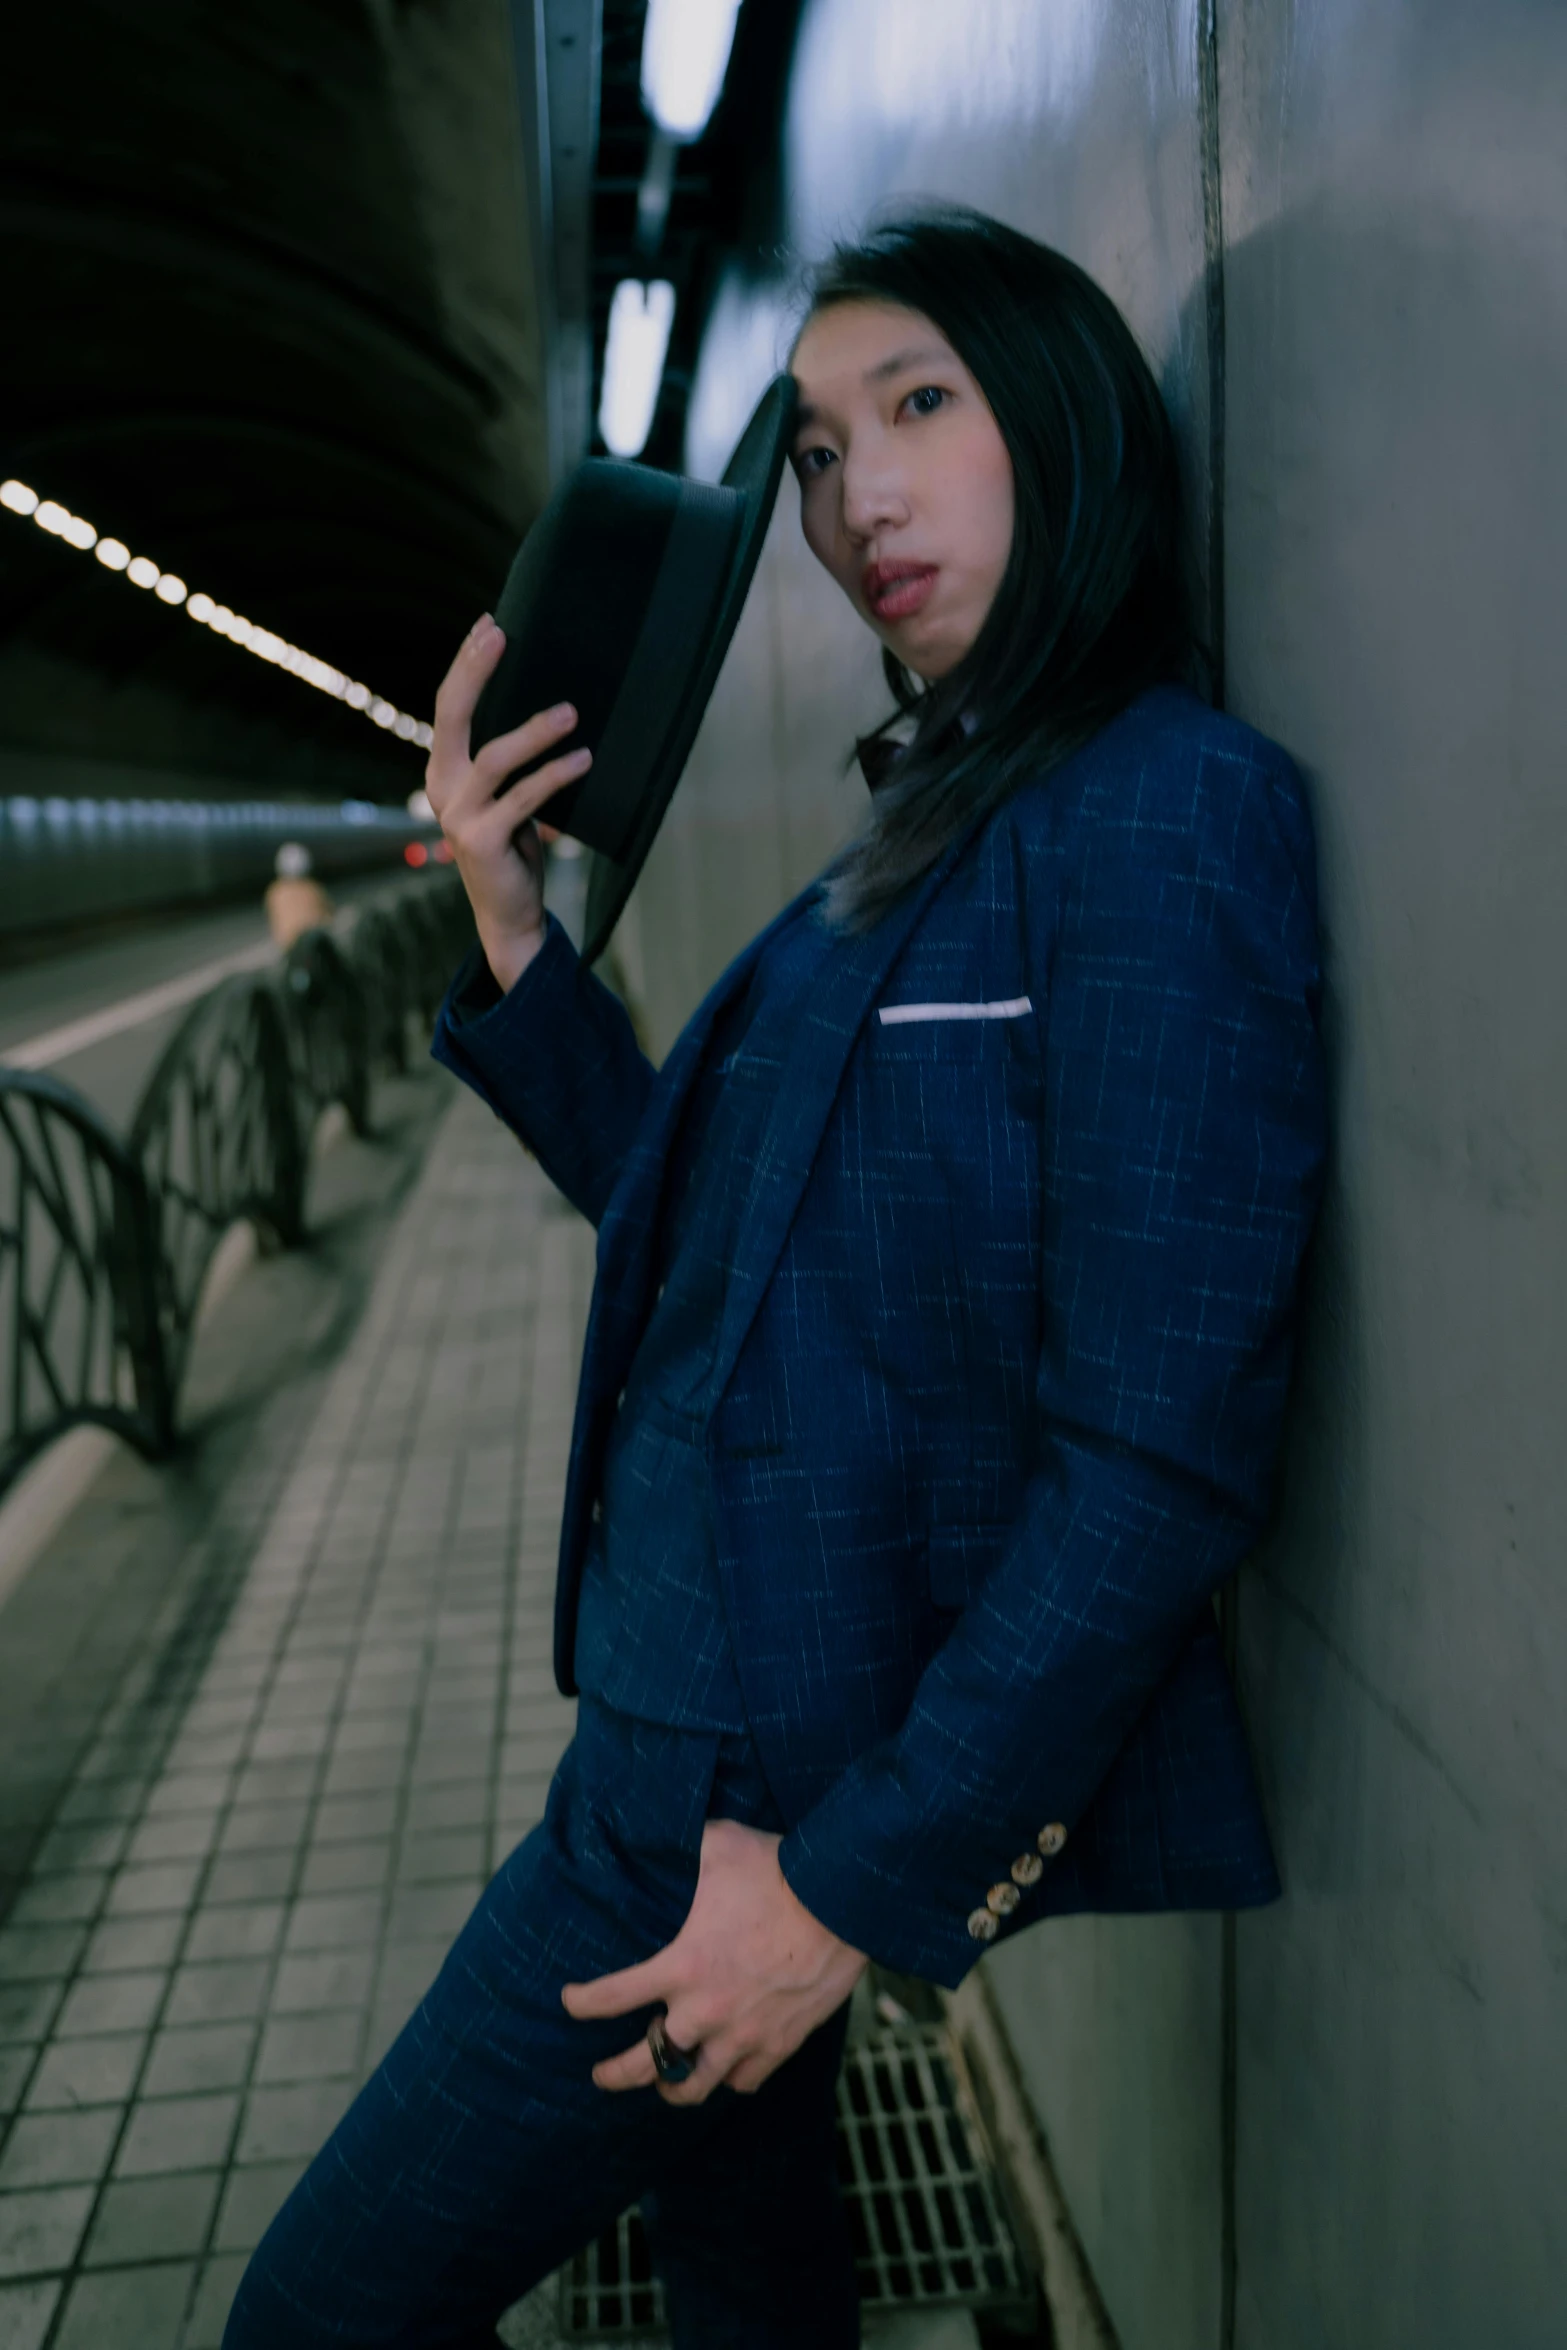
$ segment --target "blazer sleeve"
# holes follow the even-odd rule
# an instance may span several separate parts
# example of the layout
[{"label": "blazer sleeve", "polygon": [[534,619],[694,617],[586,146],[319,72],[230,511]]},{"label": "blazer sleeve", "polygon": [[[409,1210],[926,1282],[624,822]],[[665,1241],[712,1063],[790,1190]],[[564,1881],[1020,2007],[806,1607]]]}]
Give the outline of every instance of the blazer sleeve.
[{"label": "blazer sleeve", "polygon": [[469,952],[442,1004],[432,1037],[431,1054],[466,1082],[537,1156],[549,1177],[577,1209],[597,1226],[625,1162],[653,1083],[654,1069],[638,1043],[626,1008],[580,959],[559,921],[551,915],[544,944],[513,988],[502,994],[477,947]]},{"label": "blazer sleeve", "polygon": [[1024,847],[1030,992],[1043,1013],[1042,1247],[1035,1464],[1007,1544],[920,1680],[902,1726],[859,1757],[781,1842],[780,1866],[801,1901],[841,1937],[887,1964],[952,1987],[986,1947],[983,1913],[993,1886],[1009,1934],[1048,1910],[1052,1862],[1177,1658],[1208,1598],[1254,1542],[1268,1513],[1289,1372],[1297,1275],[1320,1189],[1325,1121],[1311,828],[1295,769],[1273,747],[1083,806],[1060,890],[1045,891]]}]

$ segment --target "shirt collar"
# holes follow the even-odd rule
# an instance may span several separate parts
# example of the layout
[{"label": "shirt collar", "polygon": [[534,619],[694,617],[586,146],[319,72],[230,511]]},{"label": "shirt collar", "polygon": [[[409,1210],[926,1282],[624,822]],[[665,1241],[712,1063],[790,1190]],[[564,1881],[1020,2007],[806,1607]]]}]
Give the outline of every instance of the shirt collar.
[{"label": "shirt collar", "polygon": [[[862,774],[872,794],[890,779],[906,746],[902,740],[884,735],[867,738],[858,745],[857,755]],[[978,724],[977,714],[970,709],[960,714],[957,724],[965,736],[972,735]]]}]

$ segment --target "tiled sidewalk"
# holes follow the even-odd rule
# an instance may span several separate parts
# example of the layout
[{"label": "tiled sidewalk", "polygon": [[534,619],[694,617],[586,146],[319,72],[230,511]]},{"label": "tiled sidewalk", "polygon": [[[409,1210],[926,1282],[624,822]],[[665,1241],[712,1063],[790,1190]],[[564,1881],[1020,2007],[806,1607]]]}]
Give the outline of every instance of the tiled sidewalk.
[{"label": "tiled sidewalk", "polygon": [[[494,1864],[535,1819],[573,1716],[555,1692],[548,1658],[554,1550],[593,1239],[483,1108],[456,1099],[383,1257],[367,1306],[313,1414],[265,1414],[191,1555],[161,1581],[156,1608],[0,1934],[0,2350],[209,2350],[250,2246],[423,1990]],[[226,1544],[243,1572],[203,1574]]]}]

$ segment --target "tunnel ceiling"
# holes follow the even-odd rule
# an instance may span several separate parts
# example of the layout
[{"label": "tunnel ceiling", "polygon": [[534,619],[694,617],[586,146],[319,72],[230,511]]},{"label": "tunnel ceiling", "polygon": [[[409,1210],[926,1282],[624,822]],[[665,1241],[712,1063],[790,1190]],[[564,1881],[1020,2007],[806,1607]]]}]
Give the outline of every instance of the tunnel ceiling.
[{"label": "tunnel ceiling", "polygon": [[[0,474],[16,476],[211,595],[424,717],[453,644],[493,593],[544,488],[541,371],[504,0],[238,0],[220,9],[170,0],[82,0],[73,8],[33,6],[11,18],[0,152],[5,351],[0,382]],[[419,781],[422,756],[11,515],[0,512],[0,753],[89,758],[217,780],[400,798]]]}]

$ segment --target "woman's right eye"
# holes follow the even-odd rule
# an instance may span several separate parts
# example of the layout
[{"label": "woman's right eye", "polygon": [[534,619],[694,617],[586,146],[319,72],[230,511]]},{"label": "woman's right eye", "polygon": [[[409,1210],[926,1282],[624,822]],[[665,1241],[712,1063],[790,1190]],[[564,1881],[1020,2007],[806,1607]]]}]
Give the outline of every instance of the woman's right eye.
[{"label": "woman's right eye", "polygon": [[817,467],[811,460],[819,457],[828,462],[832,461],[833,451],[819,445],[797,453],[795,459],[796,468],[802,478],[813,478],[826,467]]}]

